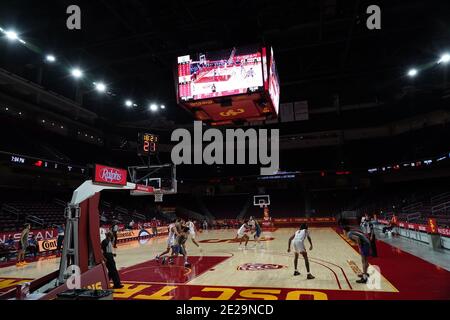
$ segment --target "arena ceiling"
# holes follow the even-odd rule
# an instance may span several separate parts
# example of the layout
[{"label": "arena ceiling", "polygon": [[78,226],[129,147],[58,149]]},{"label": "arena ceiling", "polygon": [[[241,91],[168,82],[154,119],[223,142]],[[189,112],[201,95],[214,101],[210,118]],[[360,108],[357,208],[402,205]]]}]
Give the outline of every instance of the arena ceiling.
[{"label": "arena ceiling", "polygon": [[[92,77],[106,81],[116,96],[104,98],[93,92],[85,94],[84,107],[110,120],[135,121],[155,116],[143,110],[129,112],[125,110],[120,97],[133,97],[144,104],[156,101],[166,104],[165,117],[179,123],[189,121],[190,117],[176,106],[173,70],[176,57],[190,52],[220,49],[252,43],[274,46],[281,86],[281,102],[308,100],[311,108],[323,108],[334,104],[338,100],[340,104],[355,104],[379,101],[390,101],[401,96],[412,83],[405,74],[410,66],[427,66],[438,58],[441,53],[450,49],[450,5],[448,1],[397,0],[393,1],[335,0],[280,1],[250,0],[227,1],[185,0],[145,1],[141,0],[97,1],[37,1],[3,0],[0,5],[0,27],[14,29],[37,50],[26,50],[10,43],[0,42],[0,67],[32,80],[40,60],[38,53],[53,52],[60,57],[60,62],[68,66],[81,65]],[[47,67],[43,77],[43,87],[74,99],[74,81],[64,73]],[[429,66],[427,73],[416,79],[414,85],[422,91],[438,90],[443,82],[442,70]],[[81,30],[68,30],[66,26],[66,8],[73,3],[81,7]],[[381,6],[381,30],[370,30],[366,27],[367,7],[372,4]]]}]

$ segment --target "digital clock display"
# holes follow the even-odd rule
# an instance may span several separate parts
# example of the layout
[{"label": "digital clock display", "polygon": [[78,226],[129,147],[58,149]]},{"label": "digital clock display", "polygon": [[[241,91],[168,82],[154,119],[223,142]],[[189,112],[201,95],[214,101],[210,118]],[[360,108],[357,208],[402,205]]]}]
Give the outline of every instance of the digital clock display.
[{"label": "digital clock display", "polygon": [[156,153],[158,149],[159,137],[158,135],[147,133],[141,133],[139,136],[139,147],[138,154],[141,155],[147,155]]}]

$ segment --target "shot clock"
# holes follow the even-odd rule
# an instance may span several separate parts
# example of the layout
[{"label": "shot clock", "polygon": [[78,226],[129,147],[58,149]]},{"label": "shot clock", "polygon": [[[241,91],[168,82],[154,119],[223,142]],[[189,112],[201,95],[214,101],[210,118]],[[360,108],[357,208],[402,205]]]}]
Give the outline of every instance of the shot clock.
[{"label": "shot clock", "polygon": [[138,138],[138,155],[144,156],[156,153],[158,149],[159,140],[159,136],[154,134],[146,133],[139,133]]}]

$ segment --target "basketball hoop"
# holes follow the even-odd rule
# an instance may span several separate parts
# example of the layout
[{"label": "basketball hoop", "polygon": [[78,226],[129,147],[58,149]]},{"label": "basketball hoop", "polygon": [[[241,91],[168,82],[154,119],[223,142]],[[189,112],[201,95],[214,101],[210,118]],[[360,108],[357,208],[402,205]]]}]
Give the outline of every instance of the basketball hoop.
[{"label": "basketball hoop", "polygon": [[268,195],[254,195],[253,198],[254,206],[259,206],[261,210],[262,209],[269,206],[270,204],[270,196]]},{"label": "basketball hoop", "polygon": [[154,193],[155,200],[153,201],[158,202],[163,202],[163,192],[162,194],[161,190],[155,190]]}]

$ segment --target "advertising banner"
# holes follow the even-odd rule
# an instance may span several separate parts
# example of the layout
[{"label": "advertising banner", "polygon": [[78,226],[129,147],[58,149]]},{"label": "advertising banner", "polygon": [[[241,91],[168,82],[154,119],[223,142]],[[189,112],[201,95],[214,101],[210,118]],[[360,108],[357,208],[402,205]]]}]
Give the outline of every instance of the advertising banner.
[{"label": "advertising banner", "polygon": [[97,183],[107,184],[120,185],[127,185],[127,170],[105,166],[104,165],[96,164],[95,167],[93,181]]},{"label": "advertising banner", "polygon": [[[57,237],[57,229],[37,229],[35,230],[31,229],[29,234],[29,238],[30,237],[35,234],[36,240],[52,239],[51,238]],[[9,232],[1,232],[0,235],[0,243],[5,243],[5,241],[9,239],[11,235],[15,241],[19,241],[21,233],[21,231],[11,231]]]}]

